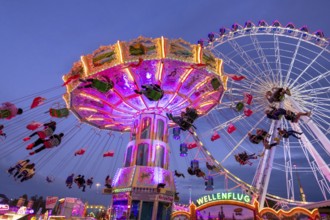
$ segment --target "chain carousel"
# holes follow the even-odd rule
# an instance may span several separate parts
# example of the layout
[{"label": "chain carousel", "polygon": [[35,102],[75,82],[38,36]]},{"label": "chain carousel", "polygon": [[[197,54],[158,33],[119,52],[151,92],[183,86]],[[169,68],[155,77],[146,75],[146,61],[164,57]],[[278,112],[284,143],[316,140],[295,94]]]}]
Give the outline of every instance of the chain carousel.
[{"label": "chain carousel", "polygon": [[[118,42],[113,45],[101,47],[91,54],[81,57],[81,60],[75,63],[71,71],[63,77],[67,90],[64,98],[68,107],[80,121],[101,129],[125,132],[130,132],[130,140],[126,147],[126,151],[122,169],[118,169],[112,181],[112,215],[115,219],[124,216],[131,216],[142,215],[146,219],[156,219],[156,216],[169,216],[171,212],[171,207],[177,194],[172,171],[169,170],[169,155],[171,150],[168,144],[169,128],[173,127],[177,131],[194,132],[192,122],[183,125],[180,120],[192,110],[200,116],[206,114],[220,103],[224,91],[227,78],[222,71],[222,60],[216,58],[212,53],[198,45],[193,45],[181,40],[170,40],[162,37],[154,39],[140,37],[130,42]],[[100,84],[104,85],[96,88]],[[138,209],[140,214],[136,213]]]}]

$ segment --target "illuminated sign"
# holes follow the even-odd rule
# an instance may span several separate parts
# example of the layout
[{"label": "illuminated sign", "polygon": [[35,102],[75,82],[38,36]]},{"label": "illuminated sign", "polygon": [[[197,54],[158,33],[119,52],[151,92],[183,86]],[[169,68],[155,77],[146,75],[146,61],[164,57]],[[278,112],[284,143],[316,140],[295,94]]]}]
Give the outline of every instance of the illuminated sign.
[{"label": "illuminated sign", "polygon": [[9,210],[9,205],[5,204],[0,204],[0,211]]},{"label": "illuminated sign", "polygon": [[197,207],[198,206],[203,205],[203,204],[216,201],[223,200],[233,200],[242,202],[246,203],[250,203],[251,199],[252,198],[248,195],[242,193],[228,192],[224,192],[222,193],[215,193],[203,196],[196,200]]},{"label": "illuminated sign", "polygon": [[162,195],[158,195],[158,200],[168,202],[173,202],[173,196]]},{"label": "illuminated sign", "polygon": [[113,189],[112,192],[115,193],[123,192],[127,192],[131,191],[131,188],[122,188],[118,189]]},{"label": "illuminated sign", "polygon": [[52,209],[54,208],[57,201],[58,201],[58,197],[51,196],[47,196],[46,199],[46,209]]}]

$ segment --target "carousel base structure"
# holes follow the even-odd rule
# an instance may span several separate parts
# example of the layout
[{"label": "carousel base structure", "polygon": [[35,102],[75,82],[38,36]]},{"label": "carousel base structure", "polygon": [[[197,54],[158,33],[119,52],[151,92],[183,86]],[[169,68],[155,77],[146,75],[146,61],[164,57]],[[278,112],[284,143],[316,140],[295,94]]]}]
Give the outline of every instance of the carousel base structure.
[{"label": "carousel base structure", "polygon": [[131,219],[169,219],[172,212],[172,204],[175,198],[175,186],[172,172],[158,167],[136,166],[119,169],[113,181],[111,212],[111,219],[120,219],[124,218]]}]

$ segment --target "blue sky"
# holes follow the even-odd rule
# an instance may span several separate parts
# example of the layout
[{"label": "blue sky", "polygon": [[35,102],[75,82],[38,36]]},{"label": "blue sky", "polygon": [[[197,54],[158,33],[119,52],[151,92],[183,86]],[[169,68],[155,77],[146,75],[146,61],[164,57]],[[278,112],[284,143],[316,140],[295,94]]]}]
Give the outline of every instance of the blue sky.
[{"label": "blue sky", "polygon": [[[298,27],[307,25],[311,31],[322,29],[327,37],[330,33],[330,14],[328,13],[330,1],[326,0],[313,1],[307,0],[284,0],[272,1],[254,0],[244,1],[240,0],[222,1],[178,0],[158,1],[111,1],[101,0],[97,1],[81,0],[66,1],[62,0],[54,1],[32,0],[30,1],[0,1],[0,68],[0,103],[12,100],[16,100],[29,94],[33,94],[60,86],[62,82],[62,76],[69,71],[73,63],[79,59],[81,55],[88,54],[102,45],[114,44],[117,40],[128,41],[140,36],[153,37],[181,38],[194,44],[201,38],[205,38],[209,32],[216,32],[221,26],[229,27],[236,22],[242,24],[249,19],[255,23],[264,18],[268,23],[278,19],[283,25],[292,22]],[[46,195],[50,194],[84,197],[95,203],[106,203],[110,200],[105,196],[95,197],[95,189],[82,195],[78,190],[67,191],[61,181],[66,174],[61,175],[59,183],[45,184],[44,175],[53,170],[59,172],[52,167],[48,170],[43,169],[43,175],[37,176],[30,183],[22,184],[17,184],[3,172],[0,173],[0,192],[12,196],[18,196],[26,192],[42,194]],[[14,152],[0,161],[2,170],[6,169],[9,163],[15,163],[16,160],[26,156],[23,151]],[[120,157],[108,162],[105,166],[113,172],[115,160],[120,165],[123,159]],[[64,94],[64,88],[58,88],[57,92]],[[181,161],[176,161],[172,163],[181,166]],[[186,200],[188,192],[182,192]],[[103,183],[104,179],[100,178],[96,181]],[[93,165],[95,161],[89,161],[89,166]],[[106,169],[99,165],[96,169]],[[18,117],[14,123],[19,125]],[[25,148],[24,142],[20,147]],[[242,176],[251,172],[247,171]],[[60,166],[65,166],[61,162]]]}]

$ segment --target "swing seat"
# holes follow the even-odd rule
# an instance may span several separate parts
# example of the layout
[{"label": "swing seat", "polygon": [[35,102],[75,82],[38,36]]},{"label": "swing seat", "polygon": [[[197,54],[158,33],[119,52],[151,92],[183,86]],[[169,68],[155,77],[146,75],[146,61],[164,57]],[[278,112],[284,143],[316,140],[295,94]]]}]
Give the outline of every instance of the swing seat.
[{"label": "swing seat", "polygon": [[49,109],[50,116],[54,117],[59,118],[67,117],[68,116],[70,112],[68,108],[64,108],[58,109],[50,108],[50,111]]},{"label": "swing seat", "polygon": [[197,147],[197,143],[195,142],[191,143],[188,144],[188,149],[192,149]]},{"label": "swing seat", "polygon": [[236,127],[232,124],[230,124],[227,129],[227,132],[230,134],[234,132],[235,130],[236,132]]},{"label": "swing seat", "polygon": [[146,96],[149,100],[154,101],[156,101],[160,100],[163,96],[163,91],[158,91],[154,89],[150,89],[152,90],[148,90]]},{"label": "swing seat", "polygon": [[176,140],[180,139],[180,127],[177,127],[173,128],[173,138]]},{"label": "swing seat", "polygon": [[244,111],[244,115],[248,117],[252,115],[253,111],[251,109],[245,108]]},{"label": "swing seat", "polygon": [[182,157],[186,157],[187,156],[188,148],[186,143],[181,143],[180,146],[180,156]]},{"label": "swing seat", "polygon": [[98,91],[102,93],[106,93],[113,88],[114,84],[111,80],[108,84],[108,82],[104,82],[100,80],[96,79],[94,79],[92,83],[92,87],[93,87],[98,90]]},{"label": "swing seat", "polygon": [[216,78],[214,78],[211,80],[211,84],[214,90],[218,90],[221,85],[220,81]]},{"label": "swing seat", "polygon": [[243,110],[244,106],[244,103],[242,102],[238,102],[236,105],[235,110],[239,112]]},{"label": "swing seat", "polygon": [[253,97],[251,94],[245,92],[243,95],[244,95],[244,101],[246,104],[251,105]]},{"label": "swing seat", "polygon": [[220,135],[216,132],[212,135],[211,140],[212,141],[214,141],[220,138]]},{"label": "swing seat", "polygon": [[103,155],[103,157],[113,157],[114,156],[114,152],[112,151],[107,151],[109,152],[105,152]]},{"label": "swing seat", "polygon": [[76,156],[77,155],[83,155],[85,153],[85,149],[80,149],[76,151],[74,155]]}]

